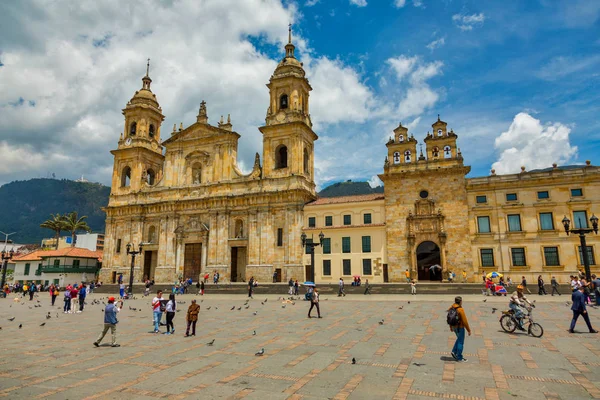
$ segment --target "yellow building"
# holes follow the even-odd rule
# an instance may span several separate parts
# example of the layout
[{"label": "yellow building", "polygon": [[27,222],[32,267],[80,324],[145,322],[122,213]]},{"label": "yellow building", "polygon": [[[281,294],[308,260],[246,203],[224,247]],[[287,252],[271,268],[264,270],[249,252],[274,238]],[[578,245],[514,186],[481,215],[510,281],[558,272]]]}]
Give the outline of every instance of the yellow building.
[{"label": "yellow building", "polygon": [[[306,205],[304,209],[304,230],[309,240],[320,241],[318,236],[322,231],[325,236],[321,247],[315,247],[315,278],[317,282],[328,283],[337,283],[341,276],[347,282],[352,280],[353,276],[360,275],[363,282],[367,279],[371,283],[387,281],[386,239],[384,198],[383,194],[368,194],[364,195],[325,198],[321,198]],[[304,261],[306,266],[310,266],[310,253],[307,249]],[[306,280],[312,280],[312,274],[307,267]]]},{"label": "yellow building", "polygon": [[312,89],[306,78],[302,64],[295,57],[291,37],[285,48],[285,55],[276,68],[267,86],[270,94],[265,125],[259,128],[263,136],[263,156],[256,155],[254,166],[250,174],[243,174],[236,165],[239,135],[233,129],[230,117],[224,118],[215,126],[209,124],[206,103],[202,101],[195,123],[187,127],[175,126],[167,139],[161,141],[163,115],[155,94],[151,90],[151,80],[148,73],[142,78],[143,86],[123,108],[124,130],[114,154],[114,169],[106,222],[104,260],[100,280],[113,283],[118,273],[129,275],[130,256],[126,253],[126,244],[145,243],[142,254],[136,258],[134,276],[136,282],[146,278],[166,283],[180,277],[196,279],[202,274],[218,272],[224,281],[245,281],[253,276],[260,281],[270,281],[275,271],[282,280],[303,276],[301,238],[303,205],[315,198],[314,169],[314,142],[318,136],[313,132],[309,111],[309,93]]}]

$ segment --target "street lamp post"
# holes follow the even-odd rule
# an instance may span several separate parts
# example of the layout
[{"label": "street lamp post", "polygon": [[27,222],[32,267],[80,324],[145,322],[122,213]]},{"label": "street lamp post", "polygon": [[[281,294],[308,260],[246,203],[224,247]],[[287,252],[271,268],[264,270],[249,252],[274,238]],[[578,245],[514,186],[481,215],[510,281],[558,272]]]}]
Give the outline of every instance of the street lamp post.
[{"label": "street lamp post", "polygon": [[133,246],[135,246],[130,243],[126,244],[127,254],[132,256],[130,270],[129,288],[128,297],[132,299],[133,291],[133,279],[135,260],[136,255],[141,254],[143,250],[143,243],[138,244],[138,251],[132,250]]},{"label": "street lamp post", "polygon": [[[593,232],[596,234],[598,233],[598,218],[593,214],[590,219],[591,225],[592,223],[592,228],[582,228],[570,229],[570,220],[565,216],[562,221],[564,227],[568,236],[570,232],[578,235],[579,233],[580,244],[584,266],[585,269],[586,279],[589,283],[591,280],[591,275],[589,259],[587,249],[585,234]],[[579,220],[579,226],[581,226],[581,220]]]},{"label": "street lamp post", "polygon": [[314,261],[314,248],[318,246],[322,246],[324,238],[324,234],[321,232],[319,235],[319,242],[317,243],[307,241],[307,235],[303,232],[301,236],[302,244],[303,249],[307,247],[309,249],[311,257],[311,267],[312,279],[315,280]]},{"label": "street lamp post", "polygon": [[8,260],[12,259],[12,258],[14,254],[14,250],[12,249],[8,252],[4,250],[0,253],[1,254],[2,264],[2,274],[0,286],[0,289],[4,296],[4,289],[6,277],[7,266]]}]

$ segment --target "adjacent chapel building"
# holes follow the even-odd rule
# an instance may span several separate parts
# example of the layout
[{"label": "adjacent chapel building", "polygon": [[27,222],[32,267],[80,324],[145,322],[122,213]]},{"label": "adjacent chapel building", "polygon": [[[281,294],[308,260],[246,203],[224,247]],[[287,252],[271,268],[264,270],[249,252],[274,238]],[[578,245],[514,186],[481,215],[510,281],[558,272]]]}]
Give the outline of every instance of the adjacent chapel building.
[{"label": "adjacent chapel building", "polygon": [[[125,245],[144,243],[143,250],[135,259],[134,281],[153,279],[157,282],[170,282],[181,277],[196,279],[203,275],[218,272],[224,281],[243,282],[253,276],[260,281],[314,280],[318,282],[336,282],[341,277],[350,281],[355,275],[373,282],[405,282],[405,274],[420,280],[442,280],[450,270],[461,277],[463,270],[469,281],[479,281],[481,274],[494,270],[513,276],[514,282],[525,276],[533,283],[540,273],[547,282],[553,274],[561,280],[582,267],[582,251],[587,251],[594,270],[599,253],[600,239],[591,234],[586,249],[581,248],[577,237],[565,235],[561,221],[567,215],[575,227],[588,226],[591,215],[600,212],[600,168],[590,165],[554,167],[508,175],[467,178],[469,170],[457,145],[457,134],[438,117],[424,140],[425,152],[405,126],[399,125],[388,142],[383,171],[379,176],[384,183],[384,194],[317,199],[314,180],[314,146],[318,137],[313,130],[309,110],[310,86],[301,63],[295,58],[291,35],[283,56],[267,85],[271,97],[264,126],[259,128],[263,137],[263,157],[257,153],[252,171],[244,175],[237,166],[238,133],[234,131],[229,117],[214,126],[208,123],[206,102],[202,102],[194,125],[175,127],[167,138],[161,135],[164,118],[147,72],[141,87],[123,109],[124,131],[115,150],[110,200],[108,205],[101,281],[114,283],[118,274],[129,275],[131,259]],[[302,234],[315,241],[323,231],[323,244],[315,248],[314,272],[310,265],[310,255],[302,246]]]}]

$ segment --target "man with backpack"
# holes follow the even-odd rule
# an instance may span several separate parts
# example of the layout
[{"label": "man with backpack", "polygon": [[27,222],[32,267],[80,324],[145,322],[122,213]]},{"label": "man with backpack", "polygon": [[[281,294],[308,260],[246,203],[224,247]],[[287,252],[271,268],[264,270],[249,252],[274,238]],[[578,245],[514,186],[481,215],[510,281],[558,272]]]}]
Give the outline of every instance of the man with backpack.
[{"label": "man with backpack", "polygon": [[463,356],[463,352],[465,336],[465,329],[470,337],[471,331],[463,308],[462,307],[462,297],[457,296],[453,305],[448,309],[447,318],[447,322],[450,327],[450,330],[456,334],[457,338],[450,355],[458,362],[468,362]]}]

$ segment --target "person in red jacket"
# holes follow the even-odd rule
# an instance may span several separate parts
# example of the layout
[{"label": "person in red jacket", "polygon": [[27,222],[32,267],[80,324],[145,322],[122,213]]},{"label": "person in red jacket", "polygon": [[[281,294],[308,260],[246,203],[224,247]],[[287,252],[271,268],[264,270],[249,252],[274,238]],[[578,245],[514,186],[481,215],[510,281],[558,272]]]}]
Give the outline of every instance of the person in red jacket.
[{"label": "person in red jacket", "polygon": [[70,288],[71,296],[71,310],[68,312],[73,313],[75,312],[78,300],[78,289],[74,286]]}]

